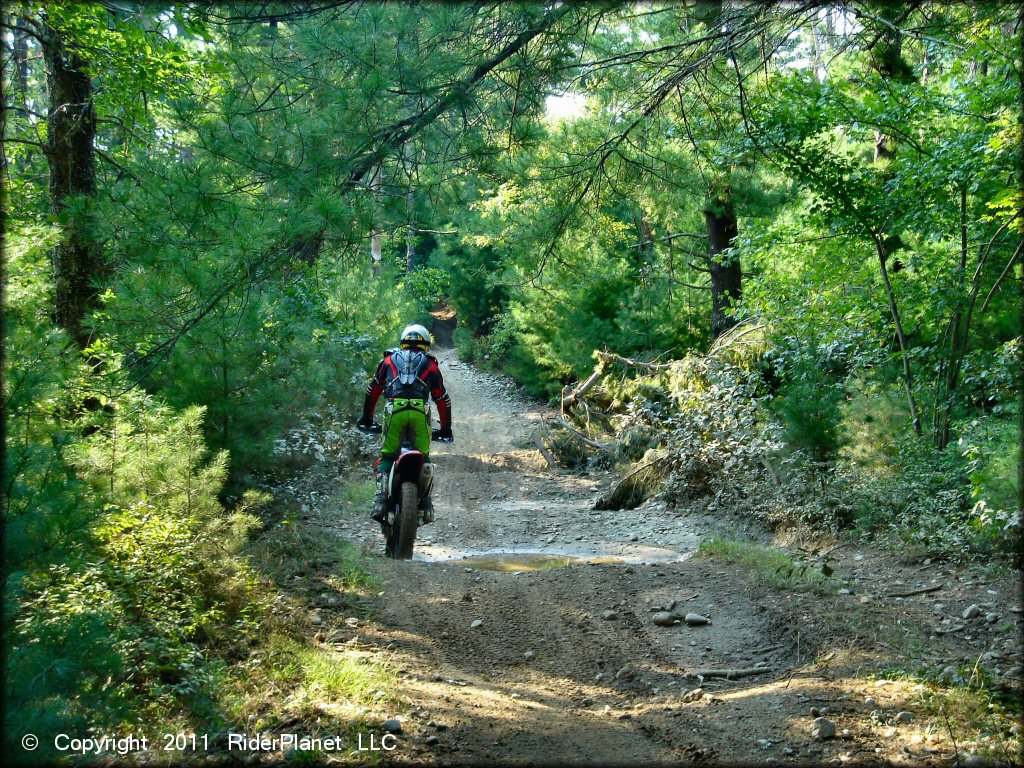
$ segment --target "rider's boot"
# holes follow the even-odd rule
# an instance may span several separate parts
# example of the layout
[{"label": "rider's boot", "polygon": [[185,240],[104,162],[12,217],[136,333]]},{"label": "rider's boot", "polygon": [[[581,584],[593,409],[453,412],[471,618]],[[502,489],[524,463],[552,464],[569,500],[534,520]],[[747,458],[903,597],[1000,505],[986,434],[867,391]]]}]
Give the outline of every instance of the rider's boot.
[{"label": "rider's boot", "polygon": [[433,504],[431,498],[433,465],[429,463],[425,463],[421,471],[419,485],[419,499],[418,508],[422,516],[423,524],[434,522],[435,518]]},{"label": "rider's boot", "polygon": [[383,523],[386,519],[386,491],[387,473],[379,471],[376,475],[376,493],[371,512],[371,518],[376,521]]}]

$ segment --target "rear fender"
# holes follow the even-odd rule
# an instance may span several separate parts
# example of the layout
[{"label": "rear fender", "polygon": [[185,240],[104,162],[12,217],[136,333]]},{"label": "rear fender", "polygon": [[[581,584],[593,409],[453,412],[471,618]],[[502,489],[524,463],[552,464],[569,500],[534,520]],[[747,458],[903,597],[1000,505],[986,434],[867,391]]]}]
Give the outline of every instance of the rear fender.
[{"label": "rear fender", "polygon": [[425,456],[420,451],[408,451],[401,454],[392,468],[389,486],[391,498],[396,500],[400,499],[400,486],[405,482],[419,483],[421,472],[425,463]]}]

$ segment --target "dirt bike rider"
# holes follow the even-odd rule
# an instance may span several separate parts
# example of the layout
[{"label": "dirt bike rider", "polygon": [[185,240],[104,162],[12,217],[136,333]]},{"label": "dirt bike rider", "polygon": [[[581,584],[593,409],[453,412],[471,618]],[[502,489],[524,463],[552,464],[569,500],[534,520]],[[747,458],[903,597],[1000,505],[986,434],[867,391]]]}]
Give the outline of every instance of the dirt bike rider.
[{"label": "dirt bike rider", "polygon": [[[387,350],[366,388],[362,416],[357,426],[370,429],[378,399],[383,394],[386,399],[382,446],[376,472],[376,493],[370,517],[379,522],[384,522],[387,479],[392,466],[400,454],[403,436],[408,437],[412,447],[424,454],[425,461],[429,462],[431,434],[428,396],[437,404],[440,427],[434,436],[443,441],[452,441],[451,400],[445,388],[437,359],[429,353],[432,337],[423,325],[406,326],[402,333],[399,348]],[[419,507],[425,523],[434,521],[433,505],[430,496],[432,488],[428,481],[426,491],[420,494]],[[425,463],[424,477],[432,477],[432,465]]]}]

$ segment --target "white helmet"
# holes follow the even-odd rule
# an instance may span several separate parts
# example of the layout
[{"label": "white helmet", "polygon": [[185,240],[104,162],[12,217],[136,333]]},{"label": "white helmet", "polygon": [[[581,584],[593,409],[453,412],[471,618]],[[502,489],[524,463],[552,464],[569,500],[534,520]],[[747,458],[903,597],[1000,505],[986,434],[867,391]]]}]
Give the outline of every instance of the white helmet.
[{"label": "white helmet", "polygon": [[406,327],[403,331],[401,337],[401,347],[404,349],[412,347],[419,347],[426,350],[430,347],[432,340],[429,332],[422,325],[414,324]]}]

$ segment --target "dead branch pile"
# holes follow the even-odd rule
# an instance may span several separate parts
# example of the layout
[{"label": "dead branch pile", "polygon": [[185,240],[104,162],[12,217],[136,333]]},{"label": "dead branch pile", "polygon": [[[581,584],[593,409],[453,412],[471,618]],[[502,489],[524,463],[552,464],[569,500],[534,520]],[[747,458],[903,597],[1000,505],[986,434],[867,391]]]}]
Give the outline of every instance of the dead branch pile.
[{"label": "dead branch pile", "polygon": [[763,328],[755,325],[732,331],[728,340],[715,346],[707,356],[692,355],[672,362],[651,362],[595,351],[595,371],[577,386],[563,389],[560,413],[552,425],[551,451],[562,464],[630,467],[620,481],[595,503],[598,509],[634,508],[656,494],[674,503],[705,497],[719,498],[732,485],[739,486],[738,473],[752,473],[765,478],[776,477],[767,458],[780,448],[777,434],[755,398],[753,376],[735,363],[763,340]]}]

